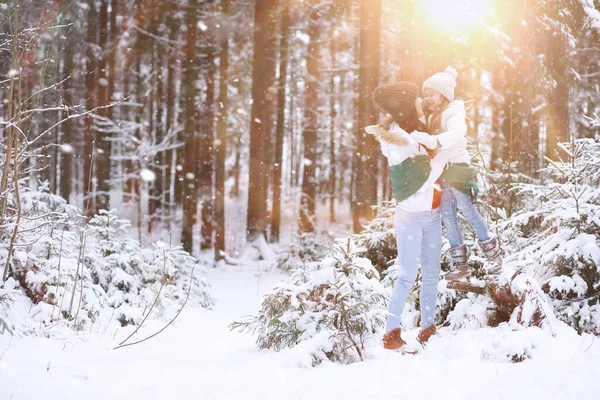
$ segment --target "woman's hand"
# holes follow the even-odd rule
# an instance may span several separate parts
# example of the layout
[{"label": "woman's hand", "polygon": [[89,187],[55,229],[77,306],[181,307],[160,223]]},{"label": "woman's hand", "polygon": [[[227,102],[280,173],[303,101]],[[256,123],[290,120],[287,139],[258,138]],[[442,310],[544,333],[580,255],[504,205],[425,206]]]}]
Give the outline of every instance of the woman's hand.
[{"label": "woman's hand", "polygon": [[365,131],[369,134],[373,135],[377,138],[383,133],[387,132],[378,124],[379,125],[375,125],[367,126],[365,129]]},{"label": "woman's hand", "polygon": [[419,143],[430,149],[436,149],[438,146],[438,141],[432,136],[424,132],[423,132],[416,131],[411,133],[411,137]]}]

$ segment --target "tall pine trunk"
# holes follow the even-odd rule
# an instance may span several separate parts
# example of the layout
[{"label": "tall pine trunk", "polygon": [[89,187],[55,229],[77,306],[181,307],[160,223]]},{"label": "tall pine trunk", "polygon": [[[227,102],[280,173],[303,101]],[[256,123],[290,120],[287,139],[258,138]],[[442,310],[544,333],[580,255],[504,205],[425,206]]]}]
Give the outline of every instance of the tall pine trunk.
[{"label": "tall pine trunk", "polygon": [[197,115],[195,103],[196,93],[196,75],[195,67],[197,66],[196,53],[197,25],[198,19],[197,15],[198,11],[197,0],[190,0],[186,19],[187,33],[183,79],[184,84],[182,91],[184,114],[184,139],[185,143],[184,150],[184,155],[183,176],[184,180],[183,191],[183,216],[181,241],[184,249],[191,253],[193,249],[193,228],[195,220],[196,208],[196,189],[195,185],[196,161],[196,123]]},{"label": "tall pine trunk", "polygon": [[[212,42],[215,38],[212,34],[205,33],[205,37],[203,38],[206,42],[203,47],[204,51],[201,68],[205,71],[204,73],[206,84],[206,99],[203,106],[203,110],[199,133],[199,151],[197,163],[198,172],[197,179],[198,196],[201,203],[201,224],[200,247],[201,250],[212,248],[213,244],[214,221],[213,216],[214,211],[213,190],[214,154],[215,80],[217,71],[213,59],[215,55]],[[208,12],[213,11],[209,8]],[[212,5],[208,3],[209,7]]]},{"label": "tall pine trunk", "polygon": [[286,85],[288,70],[288,43],[291,20],[289,3],[283,3],[281,13],[281,26],[279,60],[279,74],[277,86],[278,95],[277,98],[277,124],[275,138],[273,176],[272,186],[273,190],[273,200],[271,220],[271,230],[270,241],[274,242],[278,242],[280,238],[281,212],[282,192],[282,158],[285,129],[286,91]]},{"label": "tall pine trunk", "polygon": [[320,15],[317,7],[314,7],[310,17],[309,30],[309,40],[307,59],[307,73],[305,81],[306,87],[304,116],[303,139],[303,167],[302,190],[300,208],[300,225],[299,227],[301,232],[314,232],[316,223],[315,208],[316,188],[317,184],[315,175],[317,158],[316,150],[317,144],[318,116],[318,101],[320,77],[320,51],[321,47],[320,34]]},{"label": "tall pine trunk", "polygon": [[336,121],[337,117],[336,104],[336,87],[335,80],[336,76],[335,68],[337,64],[336,59],[338,40],[335,29],[332,30],[330,49],[331,65],[332,70],[330,78],[330,128],[329,169],[329,219],[332,223],[336,221],[335,213],[336,195],[337,180],[336,151]]},{"label": "tall pine trunk", "polygon": [[215,260],[220,260],[225,253],[225,162],[227,135],[228,93],[229,59],[229,35],[230,30],[229,26],[230,22],[229,17],[229,0],[221,0],[221,21],[219,34],[220,54],[219,79],[219,88],[217,120],[217,139],[215,145],[215,190],[214,213],[215,243],[214,242]]},{"label": "tall pine trunk", "polygon": [[[174,130],[177,123],[175,112],[176,78],[177,71],[175,65],[179,48],[174,45],[169,47],[167,62],[166,97],[165,134],[174,136],[170,141],[171,144],[177,140],[177,135],[174,135]],[[178,175],[174,162],[176,158],[177,149],[166,150],[165,159],[164,190],[163,201],[163,205],[165,217],[169,221],[168,224],[171,228],[174,213],[175,193],[175,181]],[[178,25],[175,16],[177,9],[176,3],[169,3],[167,10],[168,15],[166,19],[169,33],[169,39],[173,44],[177,38],[177,29]]]},{"label": "tall pine trunk", "polygon": [[268,165],[269,149],[271,143],[271,115],[273,97],[270,92],[275,74],[275,63],[274,58],[276,25],[274,20],[278,2],[274,0],[256,0],[255,9],[254,32],[254,58],[252,78],[252,105],[251,109],[249,177],[247,216],[247,241],[253,241],[258,237],[265,234],[268,221],[267,210],[267,202],[270,165]]},{"label": "tall pine trunk", "polygon": [[[86,61],[86,76],[85,80],[86,84],[86,110],[90,111],[96,106],[96,82],[97,84],[95,55],[93,49],[96,43],[97,19],[97,14],[94,0],[89,0],[87,20],[88,23]],[[84,209],[87,216],[89,217],[93,215],[95,210],[95,205],[93,200],[94,188],[92,185],[93,180],[94,148],[94,141],[95,135],[93,118],[88,115],[85,119],[85,123],[83,143],[83,149],[84,165],[83,169],[84,175],[84,196],[85,200]]]},{"label": "tall pine trunk", "polygon": [[367,126],[377,123],[377,113],[372,98],[372,94],[378,83],[380,54],[380,22],[381,0],[363,0],[360,4],[359,85],[358,116],[356,149],[353,167],[354,182],[353,213],[353,228],[355,232],[361,231],[364,224],[373,218],[372,206],[377,204],[378,151],[376,142],[372,135],[368,135],[363,129]]},{"label": "tall pine trunk", "polygon": [[[106,131],[106,126],[105,121],[101,120],[97,125],[95,133],[95,138],[97,150],[96,155],[96,169],[97,187],[95,205],[96,212],[102,209],[108,210],[110,206],[110,187],[109,183],[110,175],[110,163],[111,147],[110,136]],[[97,72],[97,84],[98,106],[105,106],[108,102],[108,96],[107,59],[112,55],[107,47],[108,31],[108,0],[101,0],[98,21],[99,26],[98,45],[101,51]],[[99,108],[97,114],[101,117],[108,117],[107,108]]]},{"label": "tall pine trunk", "polygon": [[[72,186],[72,182],[73,136],[73,127],[74,123],[70,120],[66,120],[62,126],[62,132],[60,160],[60,169],[61,173],[60,180],[60,195],[68,201],[70,200]],[[68,107],[73,106],[73,84],[75,67],[74,60],[75,41],[72,35],[74,28],[70,27],[65,29],[67,39],[65,45],[62,75],[62,95],[64,103]],[[63,118],[67,117],[68,109],[63,114]]]}]

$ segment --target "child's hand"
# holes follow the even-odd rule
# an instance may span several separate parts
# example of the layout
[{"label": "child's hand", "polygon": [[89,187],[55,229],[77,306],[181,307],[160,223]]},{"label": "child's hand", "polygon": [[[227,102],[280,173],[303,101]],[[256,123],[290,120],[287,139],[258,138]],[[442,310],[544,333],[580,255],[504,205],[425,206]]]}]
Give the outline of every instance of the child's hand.
[{"label": "child's hand", "polygon": [[386,115],[386,116],[380,124],[383,129],[387,131],[390,129],[391,125],[394,121],[394,118],[390,115]]},{"label": "child's hand", "polygon": [[438,147],[438,142],[435,138],[424,132],[423,132],[416,131],[411,133],[411,137],[419,143],[425,146],[430,149],[434,149]]},{"label": "child's hand", "polygon": [[423,117],[424,116],[423,109],[423,99],[419,97],[417,97],[415,101],[415,107],[419,119]]}]

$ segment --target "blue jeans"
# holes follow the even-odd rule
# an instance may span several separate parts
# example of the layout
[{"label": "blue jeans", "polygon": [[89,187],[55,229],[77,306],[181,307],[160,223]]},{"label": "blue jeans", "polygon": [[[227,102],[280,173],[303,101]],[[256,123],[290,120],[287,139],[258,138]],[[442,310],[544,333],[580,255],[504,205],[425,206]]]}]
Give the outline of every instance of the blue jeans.
[{"label": "blue jeans", "polygon": [[422,278],[420,297],[421,321],[421,329],[425,329],[434,323],[435,311],[437,299],[440,270],[441,242],[441,225],[440,212],[439,208],[433,211],[419,212],[408,212],[398,209],[396,211],[396,237],[398,249],[398,261],[400,272],[394,287],[389,306],[390,315],[387,320],[386,333],[400,326],[401,316],[404,309],[409,292],[415,282],[419,264],[421,266]]},{"label": "blue jeans", "polygon": [[442,193],[440,208],[441,208],[443,224],[451,247],[459,246],[463,244],[463,236],[459,224],[457,210],[457,206],[469,224],[474,230],[479,241],[485,241],[491,238],[485,221],[478,211],[476,206],[471,200],[469,196],[452,187],[446,183],[441,183]]}]

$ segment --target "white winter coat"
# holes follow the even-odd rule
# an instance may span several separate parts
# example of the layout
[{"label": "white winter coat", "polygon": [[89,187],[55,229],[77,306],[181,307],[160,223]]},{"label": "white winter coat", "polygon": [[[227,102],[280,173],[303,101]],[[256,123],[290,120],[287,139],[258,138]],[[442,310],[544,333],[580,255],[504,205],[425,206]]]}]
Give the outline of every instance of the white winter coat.
[{"label": "white winter coat", "polygon": [[448,149],[450,153],[449,158],[449,163],[463,163],[470,164],[470,156],[467,150],[467,137],[466,114],[463,100],[455,100],[450,103],[446,109],[442,112],[441,119],[441,133],[433,136],[437,139],[442,149]]}]

